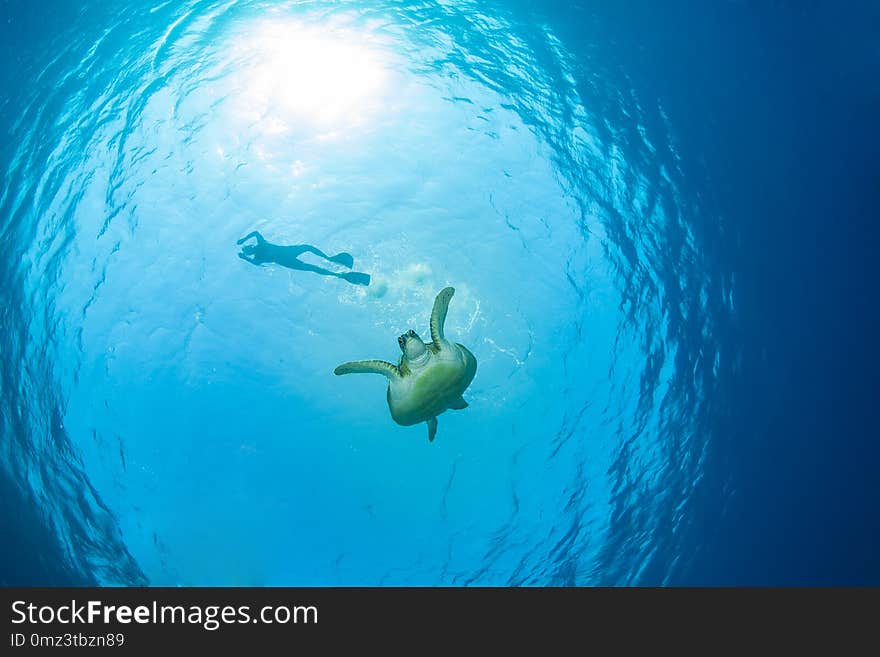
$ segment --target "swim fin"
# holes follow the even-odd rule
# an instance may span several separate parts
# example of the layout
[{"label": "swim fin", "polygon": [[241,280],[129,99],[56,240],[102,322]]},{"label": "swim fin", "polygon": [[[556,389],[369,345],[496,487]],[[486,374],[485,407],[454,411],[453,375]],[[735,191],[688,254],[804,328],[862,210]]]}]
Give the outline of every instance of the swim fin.
[{"label": "swim fin", "polygon": [[371,277],[367,274],[359,272],[346,272],[339,274],[339,277],[353,284],[364,285],[366,286],[370,284]]},{"label": "swim fin", "polygon": [[334,262],[348,268],[354,267],[353,266],[354,261],[352,255],[345,252],[342,252],[329,258],[330,261]]}]

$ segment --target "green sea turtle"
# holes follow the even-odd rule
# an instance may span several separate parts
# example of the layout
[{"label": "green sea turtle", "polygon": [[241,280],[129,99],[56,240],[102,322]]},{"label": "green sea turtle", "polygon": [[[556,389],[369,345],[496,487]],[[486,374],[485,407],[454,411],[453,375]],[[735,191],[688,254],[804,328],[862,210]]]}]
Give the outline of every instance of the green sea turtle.
[{"label": "green sea turtle", "polygon": [[444,326],[449,303],[454,293],[454,288],[448,286],[438,294],[434,302],[430,323],[431,343],[425,344],[414,330],[410,330],[397,338],[402,353],[398,365],[379,360],[347,362],[335,368],[334,373],[338,375],[354,373],[374,373],[386,376],[389,380],[387,398],[392,418],[400,425],[408,426],[423,422],[428,424],[428,440],[433,442],[437,429],[437,416],[448,409],[462,410],[469,405],[461,396],[474,378],[477,364],[474,355],[463,345],[448,341],[444,336]]}]

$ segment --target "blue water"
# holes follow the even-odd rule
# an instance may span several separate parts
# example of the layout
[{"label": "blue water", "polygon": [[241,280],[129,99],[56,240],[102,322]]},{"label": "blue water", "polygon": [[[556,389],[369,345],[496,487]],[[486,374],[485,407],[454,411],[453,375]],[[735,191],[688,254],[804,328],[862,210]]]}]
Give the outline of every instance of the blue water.
[{"label": "blue water", "polygon": [[[7,2],[0,4],[0,243],[0,450],[0,584],[306,585],[878,584],[875,386],[873,269],[878,203],[876,117],[880,115],[880,10],[876,3],[700,3],[354,2]],[[426,336],[433,297],[446,285],[455,286],[445,332],[474,352],[479,366],[464,409],[441,414],[437,439],[429,444],[425,425],[398,427],[390,417],[381,376],[332,376],[343,360],[399,358],[396,336],[411,328]],[[277,247],[307,245],[329,256],[348,252],[354,263],[285,250],[251,263],[237,241],[254,230]]]}]

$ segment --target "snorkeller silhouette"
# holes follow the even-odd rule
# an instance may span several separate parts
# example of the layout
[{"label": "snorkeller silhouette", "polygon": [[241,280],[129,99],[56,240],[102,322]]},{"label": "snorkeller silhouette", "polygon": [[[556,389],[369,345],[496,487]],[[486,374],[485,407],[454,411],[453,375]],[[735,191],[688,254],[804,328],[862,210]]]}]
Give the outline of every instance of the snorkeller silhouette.
[{"label": "snorkeller silhouette", "polygon": [[350,283],[358,285],[370,285],[370,274],[352,271],[346,272],[335,272],[300,260],[299,256],[305,253],[311,253],[323,259],[350,269],[354,265],[353,257],[348,253],[342,252],[333,256],[329,256],[316,247],[307,244],[293,245],[278,245],[265,240],[258,231],[253,231],[237,241],[237,245],[242,245],[251,238],[256,239],[255,243],[242,246],[242,251],[238,254],[241,259],[255,265],[262,265],[268,263],[278,264],[290,269],[313,272],[322,275],[340,278]]}]

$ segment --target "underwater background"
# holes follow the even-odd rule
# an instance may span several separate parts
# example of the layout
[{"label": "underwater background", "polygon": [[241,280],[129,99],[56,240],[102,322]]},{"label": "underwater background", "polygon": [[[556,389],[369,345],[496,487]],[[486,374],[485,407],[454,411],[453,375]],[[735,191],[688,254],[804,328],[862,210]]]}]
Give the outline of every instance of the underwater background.
[{"label": "underwater background", "polygon": [[[279,2],[242,0],[120,3],[4,0],[0,7],[0,457],[0,584],[303,585],[528,585],[879,584],[875,276],[880,65],[879,3],[783,2]],[[431,444],[424,424],[401,428],[390,419],[381,376],[334,377],[334,366],[351,359],[398,360],[397,336],[410,328],[425,336],[434,295],[454,285],[445,332],[474,352],[479,365],[463,410],[445,412]],[[254,231],[276,248],[261,259],[241,239]]]}]

